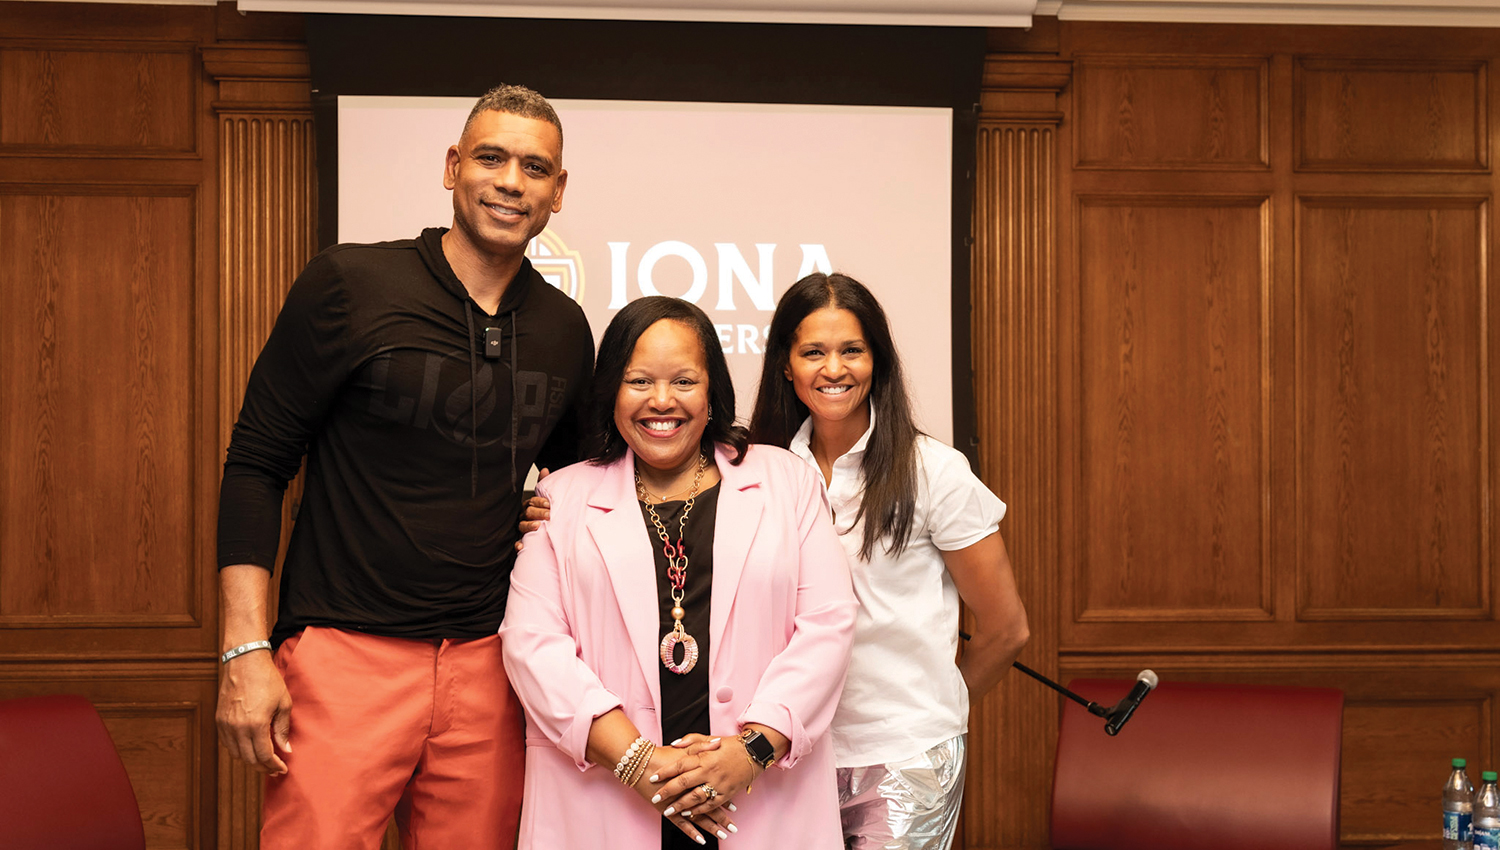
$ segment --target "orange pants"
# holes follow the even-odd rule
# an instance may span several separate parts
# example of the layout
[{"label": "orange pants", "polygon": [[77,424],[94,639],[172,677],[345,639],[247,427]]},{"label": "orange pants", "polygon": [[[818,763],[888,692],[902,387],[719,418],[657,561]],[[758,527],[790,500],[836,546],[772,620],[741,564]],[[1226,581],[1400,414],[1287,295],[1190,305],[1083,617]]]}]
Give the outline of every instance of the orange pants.
[{"label": "orange pants", "polygon": [[275,658],[292,698],[290,751],[282,754],[289,772],[266,780],[260,845],[263,850],[377,850],[393,812],[406,850],[514,850],[524,776],[524,722],[522,710],[503,670],[498,635],[469,641],[399,639],[328,628],[309,628],[281,644]]}]

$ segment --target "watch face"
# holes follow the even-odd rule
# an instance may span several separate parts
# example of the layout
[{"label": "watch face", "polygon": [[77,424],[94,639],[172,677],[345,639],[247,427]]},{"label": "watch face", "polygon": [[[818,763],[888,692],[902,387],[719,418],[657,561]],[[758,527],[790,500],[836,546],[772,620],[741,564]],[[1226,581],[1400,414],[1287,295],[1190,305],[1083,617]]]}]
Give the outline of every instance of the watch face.
[{"label": "watch face", "polygon": [[747,730],[740,735],[748,752],[764,767],[768,767],[774,761],[775,755],[774,746],[760,733],[753,730]]}]

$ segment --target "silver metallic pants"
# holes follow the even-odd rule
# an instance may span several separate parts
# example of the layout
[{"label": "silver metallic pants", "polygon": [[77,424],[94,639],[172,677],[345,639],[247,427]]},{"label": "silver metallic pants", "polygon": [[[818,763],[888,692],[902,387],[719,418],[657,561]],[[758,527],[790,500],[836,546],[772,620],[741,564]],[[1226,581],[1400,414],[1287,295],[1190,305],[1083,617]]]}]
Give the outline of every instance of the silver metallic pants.
[{"label": "silver metallic pants", "polygon": [[837,769],[837,780],[842,822],[846,850],[947,850],[952,843],[963,793],[966,758],[966,736],[962,735],[943,742],[914,758],[875,766]]}]

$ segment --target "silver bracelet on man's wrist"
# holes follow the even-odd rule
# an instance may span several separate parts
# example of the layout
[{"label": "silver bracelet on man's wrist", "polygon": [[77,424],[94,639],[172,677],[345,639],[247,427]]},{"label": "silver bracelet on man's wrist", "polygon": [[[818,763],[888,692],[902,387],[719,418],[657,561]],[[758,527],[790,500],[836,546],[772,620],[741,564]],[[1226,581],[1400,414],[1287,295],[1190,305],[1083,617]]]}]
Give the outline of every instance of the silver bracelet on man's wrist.
[{"label": "silver bracelet on man's wrist", "polygon": [[225,664],[232,659],[249,652],[263,649],[269,651],[272,649],[270,642],[266,640],[260,640],[242,644],[231,649],[221,655],[221,664]]}]

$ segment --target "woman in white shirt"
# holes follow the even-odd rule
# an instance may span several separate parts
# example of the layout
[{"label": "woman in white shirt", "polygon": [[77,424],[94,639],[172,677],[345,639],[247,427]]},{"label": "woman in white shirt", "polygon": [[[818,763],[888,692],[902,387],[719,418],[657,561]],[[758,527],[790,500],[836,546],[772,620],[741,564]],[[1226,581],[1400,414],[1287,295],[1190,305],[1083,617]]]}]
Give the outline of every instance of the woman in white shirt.
[{"label": "woman in white shirt", "polygon": [[[751,441],[786,447],[820,470],[840,538],[849,555],[860,609],[856,620],[853,655],[832,730],[846,847],[852,850],[944,850],[950,846],[962,796],[969,701],[989,691],[1008,670],[1030,635],[998,524],[1006,507],[974,476],[964,455],[918,431],[885,314],[871,292],[849,276],[813,274],[797,282],[781,299],[771,323],[760,387],[751,428]],[[957,664],[960,599],[974,616],[975,630]]]}]

